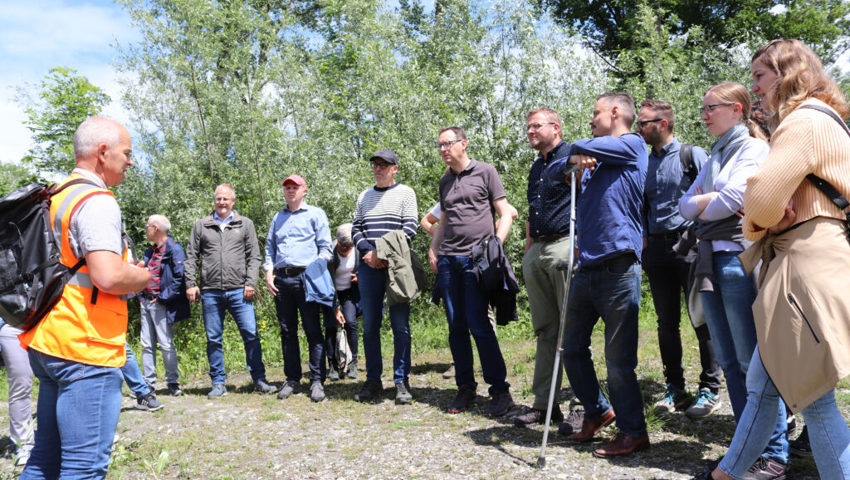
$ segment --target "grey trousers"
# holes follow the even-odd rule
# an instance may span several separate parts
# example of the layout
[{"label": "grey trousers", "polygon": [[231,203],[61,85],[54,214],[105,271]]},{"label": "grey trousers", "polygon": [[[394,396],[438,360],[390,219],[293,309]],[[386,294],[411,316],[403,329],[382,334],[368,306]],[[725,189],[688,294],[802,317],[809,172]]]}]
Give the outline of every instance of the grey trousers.
[{"label": "grey trousers", "polygon": [[31,399],[33,379],[33,375],[27,352],[21,347],[17,336],[23,331],[8,325],[3,325],[0,329],[0,352],[7,369],[9,392],[10,437],[18,447],[17,456],[27,456],[34,444],[34,423],[32,417],[32,403]]},{"label": "grey trousers", "polygon": [[140,338],[142,346],[142,362],[144,378],[149,385],[154,385],[157,379],[156,368],[156,346],[158,342],[162,354],[165,371],[165,379],[167,384],[178,383],[178,362],[176,349],[173,343],[173,327],[167,323],[165,306],[143,298],[140,300],[141,312],[141,325]]}]

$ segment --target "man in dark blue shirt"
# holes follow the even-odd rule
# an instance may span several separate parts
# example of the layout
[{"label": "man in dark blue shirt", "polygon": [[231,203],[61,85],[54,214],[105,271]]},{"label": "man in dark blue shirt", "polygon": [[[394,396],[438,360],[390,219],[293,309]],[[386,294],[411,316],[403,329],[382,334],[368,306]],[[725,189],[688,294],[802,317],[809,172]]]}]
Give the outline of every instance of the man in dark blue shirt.
[{"label": "man in dark blue shirt", "polygon": [[673,134],[674,114],[671,104],[658,100],[646,100],[641,103],[636,129],[650,146],[645,193],[644,224],[644,246],[642,264],[648,277],[657,316],[659,346],[666,384],[666,392],[654,405],[655,412],[665,414],[687,408],[685,414],[692,419],[706,417],[719,407],[719,391],[722,379],[722,371],[716,361],[707,325],[703,322],[695,327],[700,353],[701,371],[698,395],[694,403],[685,388],[680,331],[681,292],[688,296],[690,284],[688,280],[689,265],[684,256],[674,251],[674,246],[691,223],[679,214],[678,203],[707,159],[706,151],[698,147],[692,147],[690,155],[681,153],[685,151]]},{"label": "man in dark blue shirt", "polygon": [[[641,293],[641,271],[639,261],[642,245],[641,211],[647,164],[647,146],[640,136],[630,132],[635,116],[634,102],[630,94],[610,93],[598,96],[590,123],[593,138],[577,140],[570,148],[570,157],[553,162],[548,173],[555,176],[564,171],[567,162],[577,164],[585,177],[582,192],[577,203],[578,268],[572,281],[569,295],[564,338],[564,365],[572,387],[585,409],[585,417],[580,431],[569,436],[569,441],[589,442],[602,428],[615,420],[620,431],[612,443],[593,452],[596,457],[625,455],[649,446],[640,389],[635,372],[637,361],[638,317]],[[590,336],[600,315],[605,323],[605,355],[611,404],[602,394],[591,357]]]},{"label": "man in dark blue shirt", "polygon": [[[526,243],[522,266],[532,318],[532,323],[536,339],[536,357],[532,389],[534,400],[531,410],[514,418],[514,425],[521,426],[544,422],[553,374],[553,365],[556,353],[560,314],[563,302],[565,285],[563,272],[557,269],[558,265],[567,263],[569,259],[570,187],[560,178],[544,177],[544,170],[555,160],[568,157],[570,145],[562,139],[562,119],[556,111],[548,108],[538,108],[527,112],[527,136],[531,147],[540,152],[530,169],[527,192],[529,206],[528,221],[526,225]],[[557,404],[553,407],[552,420],[558,422],[565,418]],[[560,389],[562,375],[560,368],[555,378],[556,388]],[[564,428],[566,434],[574,433],[572,428]]]}]

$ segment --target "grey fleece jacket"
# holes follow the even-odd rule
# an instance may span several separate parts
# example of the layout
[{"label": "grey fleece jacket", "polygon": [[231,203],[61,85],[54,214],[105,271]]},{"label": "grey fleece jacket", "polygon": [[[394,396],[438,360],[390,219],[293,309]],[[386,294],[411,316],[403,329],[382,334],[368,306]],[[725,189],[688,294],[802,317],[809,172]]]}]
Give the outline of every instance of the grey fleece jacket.
[{"label": "grey fleece jacket", "polygon": [[[186,250],[185,279],[187,289],[198,286],[203,290],[217,289],[230,290],[243,287],[247,285],[256,288],[261,261],[260,250],[253,221],[240,215],[234,210],[233,219],[221,228],[211,214],[196,221],[193,227]],[[199,259],[202,266],[199,283],[197,273]]]}]

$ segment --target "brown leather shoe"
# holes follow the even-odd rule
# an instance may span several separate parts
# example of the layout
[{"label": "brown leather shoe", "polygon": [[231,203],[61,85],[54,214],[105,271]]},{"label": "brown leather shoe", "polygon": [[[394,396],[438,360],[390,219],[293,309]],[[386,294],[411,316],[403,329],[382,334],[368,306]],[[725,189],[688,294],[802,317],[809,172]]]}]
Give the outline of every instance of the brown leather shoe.
[{"label": "brown leather shoe", "polygon": [[610,409],[600,417],[593,419],[588,419],[586,416],[582,423],[581,431],[573,434],[567,437],[567,440],[575,442],[584,442],[589,441],[600,431],[606,426],[610,425],[614,421],[616,417],[613,409]]},{"label": "brown leather shoe", "polygon": [[628,455],[636,451],[648,448],[650,444],[648,436],[637,437],[633,437],[624,433],[618,433],[613,442],[606,446],[595,450],[593,453],[594,456],[600,458]]}]

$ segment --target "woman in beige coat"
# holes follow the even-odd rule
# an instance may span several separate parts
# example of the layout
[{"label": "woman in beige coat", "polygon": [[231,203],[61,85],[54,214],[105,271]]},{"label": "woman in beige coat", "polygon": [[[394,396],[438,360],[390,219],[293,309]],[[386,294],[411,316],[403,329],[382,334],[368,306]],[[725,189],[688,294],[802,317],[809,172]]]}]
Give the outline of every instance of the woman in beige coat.
[{"label": "woman in beige coat", "polygon": [[848,117],[848,104],[835,82],[824,74],[820,61],[810,49],[797,40],[774,40],[757,51],[752,58],[753,89],[771,114],[770,123],[773,130],[770,152],[760,171],[749,179],[744,199],[744,236],[757,243],[741,256],[745,268],[753,269],[760,259],[759,294],[753,306],[758,342],[747,377],[748,400],[730,448],[711,478],[720,479],[745,477],[747,467],[757,461],[774,427],[776,406],[781,396],[792,411],[803,413],[821,479],[850,479],[850,430],[836,405],[833,390],[837,382],[850,372],[850,297],[845,290],[850,283],[850,242],[844,213],[806,177],[811,173],[832,184],[844,197],[850,197],[850,134],[838,119]]}]

